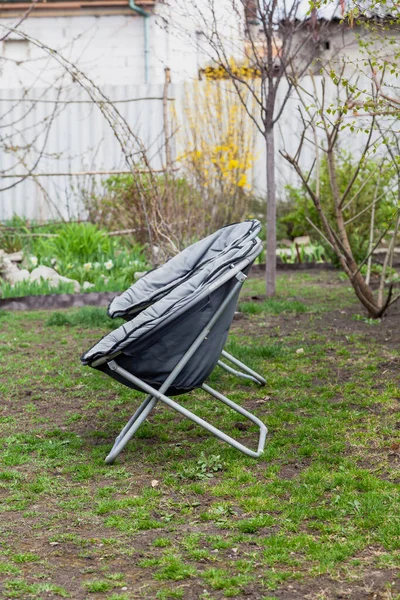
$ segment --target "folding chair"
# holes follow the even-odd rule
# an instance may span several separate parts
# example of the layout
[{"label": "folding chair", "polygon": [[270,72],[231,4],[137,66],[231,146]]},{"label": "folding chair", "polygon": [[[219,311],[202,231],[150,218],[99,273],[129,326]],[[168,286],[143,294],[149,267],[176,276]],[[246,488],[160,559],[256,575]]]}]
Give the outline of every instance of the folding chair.
[{"label": "folding chair", "polygon": [[[242,245],[256,238],[261,228],[261,223],[255,219],[250,219],[243,222],[231,224],[226,226],[187,248],[161,266],[147,273],[132,285],[122,294],[113,299],[108,308],[108,315],[112,318],[120,317],[126,320],[130,320],[141,311],[166,295],[173,289],[189,279],[197,272],[207,266],[216,259],[232,260],[232,249],[235,253]],[[234,375],[251,380],[262,385],[266,383],[264,378],[250,369],[243,363],[227,352],[223,350],[220,355],[243,371],[239,371],[218,360],[219,366]]]},{"label": "folding chair", "polygon": [[[116,438],[113,448],[105,460],[110,465],[126,445],[160,400],[219,438],[249,456],[258,457],[263,451],[268,429],[259,419],[204,382],[217,364],[232,373],[265,384],[263,377],[223,350],[234,314],[240,290],[250,267],[262,249],[261,241],[252,233],[259,230],[258,222],[250,221],[245,228],[248,233],[239,239],[232,228],[221,246],[221,235],[214,234],[189,248],[203,244],[203,251],[198,247],[196,251],[197,260],[187,260],[194,253],[185,251],[167,263],[169,269],[158,268],[130,288],[129,302],[124,297],[124,312],[118,302],[121,297],[114,300],[109,309],[111,316],[136,316],[98,342],[81,357],[82,363],[102,371],[131,388],[144,391],[149,394]],[[254,423],[259,427],[258,451],[253,451],[171,399],[199,387]],[[221,354],[242,371],[237,370],[219,360]],[[178,271],[179,257],[184,254],[184,263],[190,265]],[[131,293],[137,285],[142,294]],[[171,273],[174,268],[178,272],[175,281]],[[212,242],[208,247],[210,252],[204,251],[207,241]],[[242,229],[242,223],[230,227]],[[226,236],[228,227],[220,231]],[[154,279],[163,285],[154,285]],[[134,296],[141,299],[135,303]]]}]

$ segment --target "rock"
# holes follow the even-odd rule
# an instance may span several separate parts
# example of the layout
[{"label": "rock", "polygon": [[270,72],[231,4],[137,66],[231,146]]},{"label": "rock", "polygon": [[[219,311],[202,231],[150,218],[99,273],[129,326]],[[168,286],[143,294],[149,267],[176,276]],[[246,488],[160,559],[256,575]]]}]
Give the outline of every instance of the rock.
[{"label": "rock", "polygon": [[17,265],[9,260],[5,254],[2,258],[2,263],[0,269],[3,277],[6,281],[12,285],[19,282],[29,279],[30,275],[29,271],[25,269],[20,270]]},{"label": "rock", "polygon": [[94,284],[87,281],[85,281],[84,283],[83,281],[82,287],[83,291],[85,291],[89,289],[94,287]]},{"label": "rock", "polygon": [[294,238],[294,243],[298,245],[309,245],[310,243],[310,237],[308,236],[300,236]]},{"label": "rock", "polygon": [[9,283],[15,284],[22,281],[29,280],[30,276],[29,270],[25,269],[19,269],[13,273],[12,279],[14,279]]},{"label": "rock", "polygon": [[292,253],[292,250],[288,248],[277,248],[276,251],[276,255],[279,256],[286,256],[291,257]]},{"label": "rock", "polygon": [[17,263],[19,263],[23,261],[24,256],[22,251],[18,251],[20,252],[16,252],[9,254],[5,254],[4,257],[12,262]]},{"label": "rock", "polygon": [[80,284],[76,281],[60,275],[59,273],[50,267],[42,265],[33,270],[30,275],[30,281],[39,281],[42,279],[50,282],[51,287],[57,287],[60,282],[73,283],[74,285],[74,292],[79,294],[80,290]]}]

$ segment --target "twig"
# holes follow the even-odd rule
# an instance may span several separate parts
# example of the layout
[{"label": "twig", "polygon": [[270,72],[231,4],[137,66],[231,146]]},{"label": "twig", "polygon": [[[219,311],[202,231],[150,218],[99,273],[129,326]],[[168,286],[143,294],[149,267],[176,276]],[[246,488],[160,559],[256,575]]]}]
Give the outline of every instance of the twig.
[{"label": "twig", "polygon": [[376,201],[378,189],[380,181],[381,173],[379,175],[375,189],[374,194],[374,199],[372,205],[372,210],[370,224],[370,231],[368,251],[370,253],[367,264],[367,272],[365,280],[368,286],[370,284],[370,280],[372,263],[372,254],[374,231],[375,221]]},{"label": "twig", "polygon": [[[106,171],[100,170],[102,171],[89,171],[67,172],[43,173],[33,173],[31,172],[23,174],[0,174],[0,178],[11,178],[34,177],[46,177],[69,176],[82,176],[105,175],[128,175],[133,173],[129,170],[118,170]],[[139,169],[134,172],[138,174],[163,173],[167,171],[164,169],[155,170],[145,169]],[[179,169],[175,167],[174,171],[178,171]]]},{"label": "twig", "polygon": [[[67,105],[74,104],[93,104],[93,100],[46,100],[23,97],[21,98],[0,98],[0,102],[14,102],[18,103],[23,102],[30,102],[34,104],[63,104]],[[141,97],[135,98],[102,101],[103,104],[121,104],[134,102],[147,101],[161,101],[165,98],[161,97]],[[174,101],[177,99],[170,97],[166,98],[167,101]]]},{"label": "twig", "polygon": [[326,237],[323,233],[311,220],[307,215],[306,217],[305,217],[308,222],[317,232],[332,249],[333,249],[333,245],[332,244]]},{"label": "twig", "polygon": [[[18,28],[29,15],[39,0],[31,0],[31,5],[25,12],[20,19],[14,26],[14,28]],[[6,40],[10,34],[11,32],[12,31],[8,31],[5,35],[0,38],[0,43]]]}]

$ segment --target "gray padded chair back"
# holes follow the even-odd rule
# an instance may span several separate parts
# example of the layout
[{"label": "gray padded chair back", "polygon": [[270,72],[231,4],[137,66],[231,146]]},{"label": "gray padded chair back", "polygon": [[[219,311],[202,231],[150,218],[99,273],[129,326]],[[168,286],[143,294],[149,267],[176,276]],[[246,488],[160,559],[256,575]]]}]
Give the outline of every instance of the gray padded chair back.
[{"label": "gray padded chair back", "polygon": [[[209,298],[212,285],[223,276],[229,273],[235,263],[246,260],[251,264],[262,250],[262,245],[258,238],[254,238],[241,246],[230,248],[228,252],[221,254],[217,259],[210,261],[201,269],[195,272],[191,278],[187,278],[159,300],[144,310],[133,319],[107,335],[85,353],[81,358],[83,364],[93,366],[93,363],[119,352],[124,352],[135,343],[135,348],[141,348],[144,343],[151,345],[158,336],[158,332],[174,321],[178,337],[185,327],[181,321],[184,314],[196,310],[198,304]],[[197,333],[202,329],[195,328]]]},{"label": "gray padded chair back", "polygon": [[188,247],[161,266],[151,271],[136,282],[121,295],[112,300],[108,308],[108,313],[111,318],[121,317],[129,320],[136,314],[163,297],[175,288],[194,276],[200,270],[208,268],[211,263],[231,260],[232,252],[239,249],[255,239],[261,228],[260,222],[254,219],[224,227],[211,235]]}]

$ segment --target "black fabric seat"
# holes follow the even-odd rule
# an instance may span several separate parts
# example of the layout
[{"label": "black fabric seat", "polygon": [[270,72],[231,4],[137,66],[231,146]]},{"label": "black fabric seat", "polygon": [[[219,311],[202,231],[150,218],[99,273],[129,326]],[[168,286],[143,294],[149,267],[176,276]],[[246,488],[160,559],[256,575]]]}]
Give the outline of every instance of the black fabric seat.
[{"label": "black fabric seat", "polygon": [[[118,364],[129,372],[157,389],[163,384],[169,374],[195,340],[199,333],[208,323],[234,284],[232,280],[209,295],[201,294],[199,298],[188,303],[183,311],[179,311],[179,317],[175,312],[158,327],[146,332],[132,340],[127,331],[128,327],[124,325],[101,340],[102,351],[96,350],[96,345],[89,357],[87,352],[82,358],[82,362],[102,371],[129,387],[137,389],[137,387],[111,370],[104,358],[119,352]],[[170,395],[179,395],[201,386],[215,368],[225,344],[233,318],[239,294],[238,290],[221,318],[196,352],[195,359],[186,365],[173,384],[166,392]],[[124,335],[119,343],[115,341],[119,335]],[[132,326],[136,319],[129,322]],[[132,337],[136,331],[132,329]],[[95,363],[100,359],[100,364]]]}]

